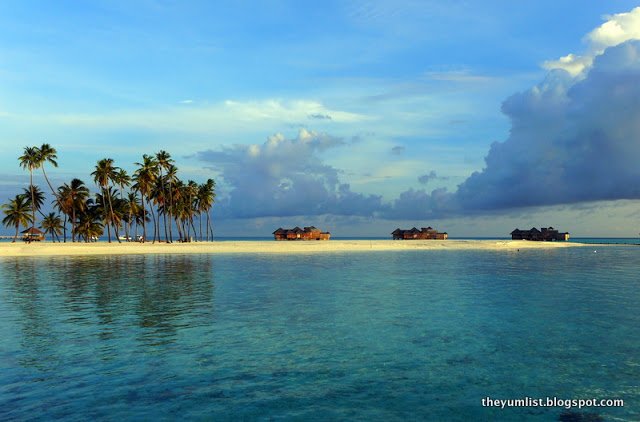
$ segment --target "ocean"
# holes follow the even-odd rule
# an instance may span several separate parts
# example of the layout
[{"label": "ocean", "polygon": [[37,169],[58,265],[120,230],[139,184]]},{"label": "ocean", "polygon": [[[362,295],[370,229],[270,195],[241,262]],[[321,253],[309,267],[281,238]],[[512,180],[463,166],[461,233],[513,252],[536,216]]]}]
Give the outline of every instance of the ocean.
[{"label": "ocean", "polygon": [[[453,251],[449,250],[293,255],[163,255],[15,258],[0,258],[0,420],[305,420],[430,421],[511,420],[551,421],[556,420],[640,421],[640,247],[597,246],[514,251]],[[624,407],[591,407],[584,409],[556,407],[482,407],[483,398],[498,399],[544,398],[573,399],[624,399]]]}]

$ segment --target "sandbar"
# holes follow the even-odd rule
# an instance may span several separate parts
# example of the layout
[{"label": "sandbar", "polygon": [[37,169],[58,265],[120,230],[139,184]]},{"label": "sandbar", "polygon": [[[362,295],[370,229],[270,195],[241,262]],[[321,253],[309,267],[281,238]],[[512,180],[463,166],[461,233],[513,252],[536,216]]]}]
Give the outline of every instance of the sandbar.
[{"label": "sandbar", "polygon": [[571,242],[540,242],[512,240],[450,240],[340,240],[318,241],[223,241],[180,243],[148,243],[126,242],[64,243],[40,242],[28,244],[22,242],[10,243],[0,242],[0,257],[39,256],[122,255],[145,254],[284,254],[342,253],[351,252],[384,251],[441,250],[496,250],[515,251],[521,249],[543,249],[588,246],[584,244]]}]

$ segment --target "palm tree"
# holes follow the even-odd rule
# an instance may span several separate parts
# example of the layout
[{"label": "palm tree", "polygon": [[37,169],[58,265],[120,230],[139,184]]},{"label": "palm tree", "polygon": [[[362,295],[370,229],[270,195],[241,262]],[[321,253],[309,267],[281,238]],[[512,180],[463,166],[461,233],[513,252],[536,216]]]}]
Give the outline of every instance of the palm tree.
[{"label": "palm tree", "polygon": [[[155,182],[155,183],[151,192],[150,197],[157,211],[157,215],[158,217],[156,223],[157,225],[158,241],[161,241],[160,228],[161,216],[167,218],[165,213],[166,209],[166,197],[165,192],[162,190],[161,179],[158,175]],[[165,226],[165,235],[167,234],[166,229],[166,223]]]},{"label": "palm tree", "polygon": [[[165,212],[163,213],[163,217],[165,233],[165,239],[168,243],[169,240],[167,228],[167,209],[168,211],[169,217],[171,217],[170,210],[170,204],[167,206],[165,186],[165,181],[163,177],[163,169],[167,169],[172,166],[173,160],[168,152],[161,150],[156,155],[156,160],[158,164],[158,169],[160,185],[160,189],[162,196],[164,200],[164,204]],[[171,221],[169,218],[169,222]]]},{"label": "palm tree", "polygon": [[[58,188],[58,209],[71,219],[72,231],[72,241],[76,242],[76,225],[78,221],[77,216],[86,209],[86,201],[89,197],[90,193],[82,180],[75,178],[68,184],[64,184]],[[66,240],[66,233],[65,235],[65,242]]]},{"label": "palm tree", "polygon": [[57,215],[52,212],[43,218],[40,227],[44,230],[46,234],[50,234],[52,241],[55,241],[54,236],[58,239],[58,242],[60,242],[59,236],[62,232],[63,227],[62,224],[62,220],[59,215]]},{"label": "palm tree", "polygon": [[174,201],[173,196],[173,184],[177,179],[177,168],[174,164],[169,164],[166,168],[166,173],[165,177],[168,185],[169,202],[168,213],[170,218],[169,225],[169,241],[173,242],[172,224],[173,212],[173,205]]},{"label": "palm tree", "polygon": [[91,198],[90,198],[85,201],[84,210],[80,215],[76,229],[79,238],[83,238],[85,242],[89,242],[103,234],[104,228],[100,221],[103,219],[104,211],[101,207],[95,204]]},{"label": "palm tree", "polygon": [[[125,169],[118,168],[114,175],[113,182],[119,186],[121,190],[120,191],[120,201],[125,201],[124,197],[125,191],[125,187],[129,187],[131,183],[131,178]],[[125,236],[128,240],[129,236],[129,231],[128,226],[126,223],[124,226]],[[128,218],[124,218],[125,222],[127,222],[130,220]],[[128,212],[125,214],[128,216]]]},{"label": "palm tree", "polygon": [[30,215],[31,207],[29,207],[27,199],[22,195],[16,195],[16,197],[7,204],[3,204],[2,208],[5,215],[2,222],[6,227],[13,226],[15,227],[15,234],[12,243],[15,243],[21,225],[27,227],[28,225],[33,223],[33,215]]},{"label": "palm tree", "polygon": [[142,206],[138,201],[136,192],[129,192],[127,196],[128,208],[128,212],[129,234],[131,231],[131,224],[136,223],[134,239],[138,239],[138,216],[142,214]]},{"label": "palm tree", "polygon": [[55,198],[56,194],[46,174],[44,165],[46,162],[50,163],[53,167],[58,167],[57,158],[57,153],[56,149],[45,143],[38,149],[39,155],[39,160],[41,164],[42,171],[46,181],[50,188]]},{"label": "palm tree", "polygon": [[206,182],[198,187],[197,200],[197,210],[199,214],[200,224],[200,236],[202,240],[202,213],[206,213],[206,225],[205,229],[206,233],[206,240],[209,241],[209,233],[211,236],[211,240],[213,240],[213,230],[211,226],[210,211],[215,201],[216,194],[215,191],[215,181],[209,178]]},{"label": "palm tree", "polygon": [[[108,189],[110,182],[114,180],[116,172],[118,168],[113,165],[113,159],[109,158],[105,158],[98,161],[96,165],[96,170],[90,174],[95,177],[94,178],[95,183],[100,187],[107,200],[108,209],[107,229],[108,233],[108,242],[111,243],[111,226],[114,228],[116,238],[120,244],[120,241],[117,229],[115,224],[112,200],[110,193]],[[109,221],[112,225],[108,225]]]},{"label": "palm tree", "polygon": [[[30,186],[33,186],[33,170],[39,168],[42,163],[42,159],[40,151],[37,147],[24,147],[23,155],[18,158],[21,167],[29,170],[30,176]],[[35,223],[35,207],[31,207],[32,215],[32,224]],[[35,198],[32,195],[32,203],[36,202]]]},{"label": "palm tree", "polygon": [[29,206],[36,211],[42,216],[44,217],[41,211],[43,205],[45,200],[45,194],[41,191],[39,187],[34,185],[30,185],[29,188],[24,188],[23,191],[24,191],[23,195],[26,199]]},{"label": "palm tree", "polygon": [[[99,215],[102,223],[108,227],[110,223],[115,226],[119,226],[122,221],[124,213],[125,215],[127,210],[124,210],[122,205],[124,201],[116,198],[117,192],[112,187],[108,187],[105,194],[95,193],[94,208],[95,214]],[[112,198],[112,203],[110,206],[108,198]]]},{"label": "palm tree", "polygon": [[182,241],[185,242],[190,241],[191,237],[191,229],[196,232],[193,222],[193,218],[195,214],[198,190],[198,186],[194,181],[189,180],[186,185],[178,179],[175,183],[174,200],[175,198],[175,212],[177,220],[177,225]]},{"label": "palm tree", "polygon": [[[156,176],[157,161],[153,157],[144,154],[142,163],[135,163],[139,168],[135,171],[133,179],[135,183],[133,187],[140,193],[143,211],[143,215],[147,215],[145,201],[146,197],[150,202],[150,196],[155,182]],[[143,231],[143,241],[147,241],[146,228],[146,218],[142,219]],[[155,216],[153,213],[153,208],[151,208],[151,212],[154,219],[154,243],[156,238],[155,223]]]}]

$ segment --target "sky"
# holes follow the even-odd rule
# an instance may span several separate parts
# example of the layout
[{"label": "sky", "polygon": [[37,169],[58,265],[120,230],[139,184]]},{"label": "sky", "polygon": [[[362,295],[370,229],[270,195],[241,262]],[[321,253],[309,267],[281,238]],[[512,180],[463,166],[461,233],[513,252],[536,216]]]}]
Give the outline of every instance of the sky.
[{"label": "sky", "polygon": [[28,175],[17,163],[24,147],[48,143],[57,148],[59,167],[46,169],[55,185],[77,177],[91,185],[90,173],[99,159],[108,157],[131,173],[143,155],[165,149],[175,159],[181,179],[217,180],[214,228],[219,236],[267,236],[278,227],[314,225],[337,236],[388,236],[393,229],[432,226],[456,237],[508,235],[512,229],[553,226],[576,236],[635,237],[640,230],[640,4],[636,1],[360,1],[232,1],[4,1],[0,17],[0,200],[4,202],[28,185]]}]

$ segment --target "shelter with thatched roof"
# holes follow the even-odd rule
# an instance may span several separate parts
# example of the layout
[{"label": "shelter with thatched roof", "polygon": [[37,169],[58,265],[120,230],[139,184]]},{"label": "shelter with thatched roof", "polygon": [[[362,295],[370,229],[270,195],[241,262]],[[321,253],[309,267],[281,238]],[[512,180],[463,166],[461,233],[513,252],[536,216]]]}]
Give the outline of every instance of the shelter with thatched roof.
[{"label": "shelter with thatched roof", "polygon": [[521,230],[517,228],[511,232],[512,240],[520,240],[543,241],[565,241],[569,240],[569,232],[560,232],[552,227],[542,228],[539,231],[535,226],[529,230]]},{"label": "shelter with thatched roof", "polygon": [[445,240],[449,237],[447,232],[439,232],[431,227],[422,228],[419,230],[415,227],[412,228],[407,230],[400,229],[398,228],[391,233],[394,240],[432,239],[435,240]]},{"label": "shelter with thatched roof", "polygon": [[273,232],[274,238],[276,240],[330,240],[330,232],[321,232],[321,230],[313,226],[309,226],[302,229],[297,226],[292,229],[287,229],[279,228]]},{"label": "shelter with thatched roof", "polygon": [[37,241],[43,241],[45,238],[45,233],[37,228],[35,227],[31,227],[21,232],[22,236],[22,240],[26,242]]}]

